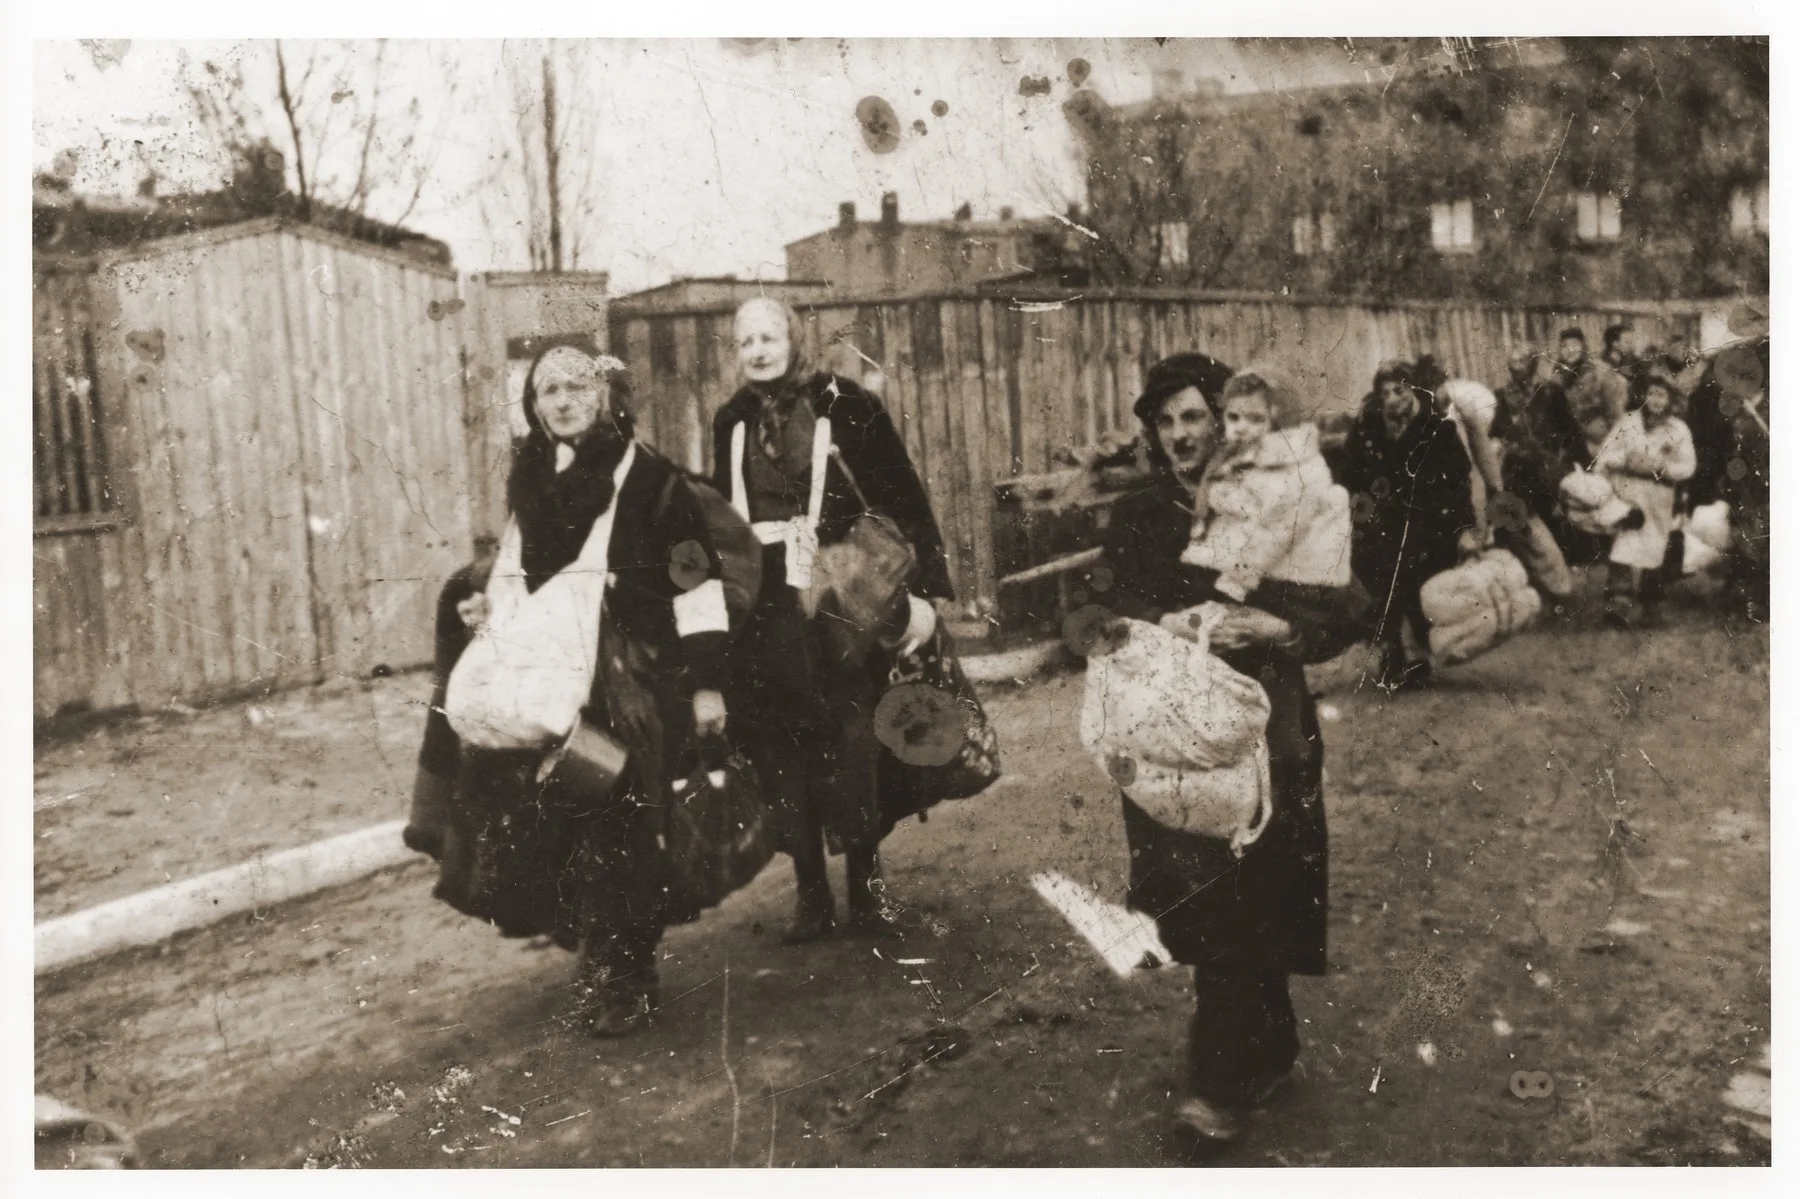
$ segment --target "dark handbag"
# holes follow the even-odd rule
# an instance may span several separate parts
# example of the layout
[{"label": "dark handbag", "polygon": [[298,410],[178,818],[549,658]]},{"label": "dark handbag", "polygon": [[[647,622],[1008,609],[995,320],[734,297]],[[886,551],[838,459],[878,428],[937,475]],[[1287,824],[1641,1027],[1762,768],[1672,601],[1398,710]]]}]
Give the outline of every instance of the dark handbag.
[{"label": "dark handbag", "polygon": [[983,792],[1002,775],[997,736],[973,687],[951,651],[941,624],[918,650],[895,661],[887,687],[875,710],[875,731],[884,748],[878,764],[882,822],[888,828],[947,799],[971,798]]},{"label": "dark handbag", "polygon": [[864,508],[841,540],[817,547],[810,582],[803,599],[808,616],[824,614],[826,625],[844,645],[846,656],[859,656],[895,624],[906,605],[907,591],[917,573],[917,552],[894,520],[873,510],[841,454],[834,445],[830,451]]},{"label": "dark handbag", "polygon": [[701,909],[715,906],[757,877],[775,853],[773,820],[762,797],[755,770],[741,754],[728,756],[711,748],[690,753],[672,782],[662,841],[669,866],[688,901]]}]

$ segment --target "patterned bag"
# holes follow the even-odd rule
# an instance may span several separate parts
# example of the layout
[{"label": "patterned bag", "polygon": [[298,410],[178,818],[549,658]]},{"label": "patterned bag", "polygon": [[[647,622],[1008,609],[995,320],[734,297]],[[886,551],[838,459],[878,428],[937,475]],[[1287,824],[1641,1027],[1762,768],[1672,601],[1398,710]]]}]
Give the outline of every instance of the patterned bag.
[{"label": "patterned bag", "polygon": [[907,817],[921,814],[945,799],[971,798],[989,788],[1002,774],[997,736],[970,681],[951,652],[941,624],[920,648],[896,661],[890,672],[889,684],[875,710],[875,728],[884,748],[879,761],[879,786],[882,820],[890,828]]}]

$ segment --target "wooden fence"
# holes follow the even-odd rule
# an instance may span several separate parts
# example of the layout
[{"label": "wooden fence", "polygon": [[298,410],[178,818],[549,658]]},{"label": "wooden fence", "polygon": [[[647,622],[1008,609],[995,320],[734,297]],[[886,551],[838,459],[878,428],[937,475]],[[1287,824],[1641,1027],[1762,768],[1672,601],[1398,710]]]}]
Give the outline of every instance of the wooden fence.
[{"label": "wooden fence", "polygon": [[[1557,333],[1570,323],[1582,327],[1597,352],[1604,327],[1628,315],[1651,337],[1697,336],[1696,306],[1631,304],[1582,312],[1417,302],[1384,307],[1254,296],[1135,291],[1080,296],[1051,292],[1022,299],[966,294],[799,306],[807,329],[805,350],[814,361],[869,385],[882,394],[925,481],[946,538],[953,580],[971,616],[993,612],[996,596],[994,484],[1013,476],[1050,470],[1059,449],[1090,444],[1107,431],[1135,432],[1131,408],[1149,365],[1170,353],[1199,349],[1236,366],[1262,362],[1279,366],[1295,380],[1315,411],[1349,410],[1367,390],[1374,369],[1382,359],[1433,351],[1452,373],[1497,383],[1506,379],[1506,358],[1516,344],[1553,349]],[[639,424],[647,440],[693,469],[705,468],[710,420],[737,384],[729,307],[713,306],[678,312],[625,316],[612,321],[612,348],[631,365],[644,395]]]},{"label": "wooden fence", "polygon": [[430,661],[435,591],[468,554],[468,475],[456,278],[451,272],[305,227],[259,222],[151,244],[139,253],[90,262],[34,264],[35,395],[34,708],[41,717],[65,710],[203,699]]},{"label": "wooden fence", "polygon": [[[35,712],[191,701],[428,662],[436,588],[468,556],[470,535],[498,525],[517,380],[530,337],[588,330],[634,368],[643,438],[692,469],[705,469],[711,417],[736,386],[729,306],[607,318],[603,278],[482,276],[470,281],[468,311],[451,272],[302,226],[259,222],[161,242],[100,262],[34,263]],[[1130,409],[1149,364],[1170,353],[1199,348],[1236,365],[1268,360],[1289,371],[1318,410],[1352,407],[1380,359],[1434,350],[1452,371],[1495,382],[1514,344],[1548,345],[1565,324],[1579,324],[1597,346],[1603,326],[1629,313],[1654,336],[1695,334],[1695,307],[1632,305],[1578,313],[1435,303],[1376,307],[1243,296],[1118,292],[1006,298],[970,293],[805,306],[806,354],[882,394],[923,477],[946,536],[953,578],[972,618],[995,611],[998,575],[1018,567],[1016,539],[996,527],[995,483],[1053,468],[1058,450],[1134,429]]]}]

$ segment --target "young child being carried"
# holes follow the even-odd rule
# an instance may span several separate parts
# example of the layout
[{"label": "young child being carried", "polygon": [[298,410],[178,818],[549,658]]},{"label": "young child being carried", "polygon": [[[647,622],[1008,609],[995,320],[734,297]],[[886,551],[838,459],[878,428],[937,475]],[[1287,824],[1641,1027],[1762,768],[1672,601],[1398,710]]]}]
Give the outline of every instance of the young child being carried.
[{"label": "young child being carried", "polygon": [[1265,578],[1339,588],[1350,584],[1350,507],[1347,491],[1335,483],[1321,453],[1317,425],[1302,419],[1296,396],[1280,377],[1267,368],[1252,367],[1229,379],[1222,393],[1224,442],[1205,472],[1195,498],[1195,518],[1190,543],[1180,559],[1186,564],[1219,570],[1218,590],[1242,601]]}]

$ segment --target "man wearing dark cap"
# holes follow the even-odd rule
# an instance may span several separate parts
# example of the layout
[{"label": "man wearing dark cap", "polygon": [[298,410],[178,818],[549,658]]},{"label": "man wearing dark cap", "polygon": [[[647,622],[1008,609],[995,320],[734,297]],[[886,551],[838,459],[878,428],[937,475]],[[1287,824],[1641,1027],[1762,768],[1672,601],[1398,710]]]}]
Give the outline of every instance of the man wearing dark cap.
[{"label": "man wearing dark cap", "polygon": [[[1131,798],[1133,776],[1117,772],[1131,863],[1127,905],[1155,918],[1162,943],[1175,961],[1194,968],[1195,1006],[1190,1028],[1185,1085],[1174,1114],[1179,1128],[1203,1147],[1222,1148],[1240,1140],[1250,1115],[1290,1078],[1302,1044],[1289,990],[1289,976],[1325,974],[1327,883],[1322,734],[1303,666],[1332,658],[1366,633],[1369,600],[1360,587],[1309,586],[1265,578],[1238,604],[1217,589],[1218,571],[1181,562],[1192,531],[1196,488],[1221,439],[1215,411],[1232,370],[1203,354],[1180,354],[1153,366],[1134,411],[1142,425],[1155,476],[1149,485],[1118,500],[1105,536],[1106,602],[1119,614],[1192,637],[1194,608],[1209,603],[1222,609],[1207,648],[1234,669],[1257,679],[1268,697],[1269,823],[1261,837],[1240,856],[1228,842],[1160,822]],[[1130,624],[1120,620],[1104,640],[1129,635]]]}]

